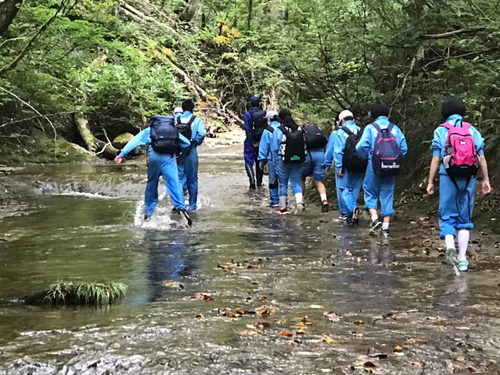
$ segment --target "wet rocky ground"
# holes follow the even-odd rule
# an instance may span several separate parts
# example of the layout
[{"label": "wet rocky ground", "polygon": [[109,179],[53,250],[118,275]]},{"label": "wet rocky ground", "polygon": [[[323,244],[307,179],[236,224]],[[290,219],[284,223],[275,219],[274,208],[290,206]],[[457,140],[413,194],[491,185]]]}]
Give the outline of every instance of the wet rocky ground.
[{"label": "wet rocky ground", "polygon": [[[0,242],[0,374],[239,374],[431,374],[500,373],[500,277],[497,238],[483,227],[474,231],[471,257],[474,269],[458,277],[443,261],[435,218],[424,215],[409,215],[400,209],[389,239],[368,235],[366,216],[358,228],[347,227],[337,219],[338,211],[323,214],[311,204],[303,216],[281,216],[267,206],[267,191],[249,192],[240,154],[229,142],[226,148],[206,148],[202,155],[200,182],[201,209],[194,215],[195,225],[187,229],[171,211],[164,199],[151,223],[141,223],[141,204],[145,178],[144,161],[133,161],[121,166],[97,164],[50,166],[21,170],[8,177],[37,187],[38,194],[24,197],[24,213],[0,219],[0,232],[11,240]],[[129,286],[129,294],[120,304],[101,309],[78,307],[26,307],[14,299],[59,280],[98,281],[121,281]]]}]

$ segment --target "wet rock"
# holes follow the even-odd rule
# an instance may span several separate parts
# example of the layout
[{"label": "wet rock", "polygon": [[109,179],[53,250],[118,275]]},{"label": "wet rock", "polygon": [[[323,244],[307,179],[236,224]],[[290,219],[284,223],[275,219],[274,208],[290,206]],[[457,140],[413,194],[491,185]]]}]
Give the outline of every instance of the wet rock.
[{"label": "wet rock", "polygon": [[130,133],[125,133],[118,136],[113,139],[112,144],[115,148],[119,149],[123,149],[128,142],[135,136]]}]

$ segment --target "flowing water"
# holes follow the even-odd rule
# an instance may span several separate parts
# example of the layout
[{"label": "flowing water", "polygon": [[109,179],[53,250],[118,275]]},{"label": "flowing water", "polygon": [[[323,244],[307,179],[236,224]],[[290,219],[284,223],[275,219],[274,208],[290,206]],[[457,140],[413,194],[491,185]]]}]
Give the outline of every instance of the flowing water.
[{"label": "flowing water", "polygon": [[[141,219],[142,197],[145,184],[145,166],[142,160],[118,166],[109,164],[48,166],[26,169],[11,178],[36,186],[38,194],[23,198],[23,211],[0,221],[0,300],[0,374],[339,374],[366,373],[393,374],[500,373],[500,276],[496,260],[484,249],[491,240],[484,235],[473,245],[476,269],[457,278],[449,267],[442,265],[442,253],[438,251],[437,232],[432,219],[399,217],[390,239],[368,236],[366,217],[358,229],[346,227],[337,220],[338,212],[321,214],[318,207],[310,206],[303,216],[281,216],[267,206],[266,190],[248,193],[242,158],[231,148],[202,152],[200,176],[200,210],[193,215],[194,226],[187,229],[178,216],[173,215],[165,198],[152,221],[144,224]],[[62,307],[37,307],[21,305],[15,299],[61,280],[88,281],[120,281],[130,286],[125,300],[108,308]],[[212,298],[191,298],[200,292]]]}]

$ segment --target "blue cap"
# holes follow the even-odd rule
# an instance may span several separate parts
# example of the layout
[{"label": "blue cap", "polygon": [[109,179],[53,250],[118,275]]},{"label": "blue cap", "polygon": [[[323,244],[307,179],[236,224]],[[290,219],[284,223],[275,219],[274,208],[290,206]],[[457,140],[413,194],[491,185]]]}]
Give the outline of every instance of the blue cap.
[{"label": "blue cap", "polygon": [[260,104],[260,98],[256,96],[251,96],[249,99],[249,101],[251,105],[256,107],[257,106]]}]

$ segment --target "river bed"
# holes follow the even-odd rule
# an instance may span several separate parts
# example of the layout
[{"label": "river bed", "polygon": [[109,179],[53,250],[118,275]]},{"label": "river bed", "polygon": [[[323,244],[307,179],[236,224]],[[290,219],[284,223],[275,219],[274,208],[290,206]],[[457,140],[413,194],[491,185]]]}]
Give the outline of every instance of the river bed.
[{"label": "river bed", "polygon": [[[164,199],[151,222],[143,223],[141,212],[146,169],[144,160],[130,161],[120,166],[109,164],[78,164],[27,168],[9,177],[35,186],[39,193],[23,197],[23,210],[0,220],[0,267],[0,374],[354,374],[358,373],[393,374],[500,373],[500,271],[490,234],[474,231],[474,270],[458,277],[443,262],[434,218],[398,216],[389,239],[369,235],[366,215],[358,228],[347,227],[338,220],[338,211],[322,214],[319,207],[310,205],[303,216],[281,216],[268,206],[267,191],[249,192],[240,150],[230,147],[202,151],[200,173],[200,210],[193,214],[194,226],[188,229]],[[130,286],[125,300],[108,308],[63,307],[57,308],[25,306],[15,299],[61,280],[112,282],[117,280]]]}]

